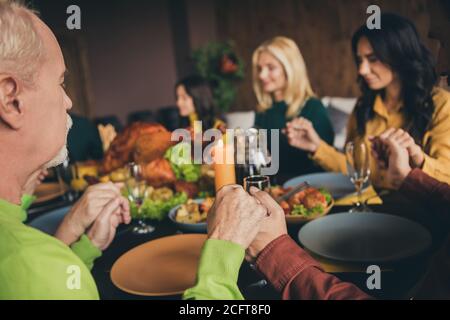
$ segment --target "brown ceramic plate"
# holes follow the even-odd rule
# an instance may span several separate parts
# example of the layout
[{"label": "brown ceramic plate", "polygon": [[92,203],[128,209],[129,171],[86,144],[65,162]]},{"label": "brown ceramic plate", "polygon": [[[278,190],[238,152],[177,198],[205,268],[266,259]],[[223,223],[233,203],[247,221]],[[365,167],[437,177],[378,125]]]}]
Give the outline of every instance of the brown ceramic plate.
[{"label": "brown ceramic plate", "polygon": [[39,185],[36,189],[34,195],[38,198],[32,203],[37,204],[38,204],[46,202],[52,200],[61,196],[65,194],[65,193],[68,189],[66,185],[64,183],[62,186],[58,183],[44,183]]},{"label": "brown ceramic plate", "polygon": [[196,234],[185,234],[166,237],[151,241],[134,248],[123,255],[116,261],[111,270],[111,277],[112,281],[117,287],[126,292],[137,295],[148,296],[165,296],[182,294],[185,290],[191,287],[195,284],[196,275],[202,247],[206,239],[206,235]]},{"label": "brown ceramic plate", "polygon": [[307,217],[302,215],[286,215],[286,220],[288,224],[303,224],[316,219],[324,216],[328,214],[331,210],[334,205],[334,199],[332,199],[328,206],[325,209],[323,213]]}]

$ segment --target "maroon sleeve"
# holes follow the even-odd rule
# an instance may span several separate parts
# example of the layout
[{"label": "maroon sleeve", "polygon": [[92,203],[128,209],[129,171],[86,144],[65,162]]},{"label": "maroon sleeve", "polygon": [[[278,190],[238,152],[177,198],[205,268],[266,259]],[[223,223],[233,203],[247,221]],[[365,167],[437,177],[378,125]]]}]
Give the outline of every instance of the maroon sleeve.
[{"label": "maroon sleeve", "polygon": [[333,299],[337,300],[352,299],[350,300],[369,299],[373,299],[351,283],[342,282],[336,277],[323,271],[318,263],[305,251],[301,248],[287,235],[283,235],[271,242],[259,255],[256,261],[256,267],[261,272],[277,291],[282,292],[282,299],[300,299],[307,300],[316,299],[329,300]]},{"label": "maroon sleeve", "polygon": [[450,186],[431,177],[419,169],[413,169],[404,181],[399,191],[410,199],[430,208],[430,210],[439,214],[444,221],[450,224]]}]

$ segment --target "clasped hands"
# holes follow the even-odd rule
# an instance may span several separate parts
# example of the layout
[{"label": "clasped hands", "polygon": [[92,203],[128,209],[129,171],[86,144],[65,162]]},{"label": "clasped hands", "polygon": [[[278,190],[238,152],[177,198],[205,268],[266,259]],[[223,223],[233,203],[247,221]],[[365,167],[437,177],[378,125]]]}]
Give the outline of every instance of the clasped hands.
[{"label": "clasped hands", "polygon": [[80,199],[72,208],[66,216],[54,236],[66,244],[70,245],[78,240],[85,233],[93,245],[101,250],[105,250],[111,243],[115,236],[117,227],[122,223],[129,224],[131,220],[129,205],[128,201],[121,193],[122,184],[115,184],[110,182],[95,185],[88,188]]},{"label": "clasped hands", "polygon": [[249,261],[254,261],[262,250],[272,241],[279,237],[287,233],[286,223],[283,209],[278,204],[269,194],[254,187],[247,192],[239,185],[228,185],[219,190],[214,203],[208,214],[207,225],[209,239],[215,239],[229,241],[239,245],[246,249],[246,259]]}]

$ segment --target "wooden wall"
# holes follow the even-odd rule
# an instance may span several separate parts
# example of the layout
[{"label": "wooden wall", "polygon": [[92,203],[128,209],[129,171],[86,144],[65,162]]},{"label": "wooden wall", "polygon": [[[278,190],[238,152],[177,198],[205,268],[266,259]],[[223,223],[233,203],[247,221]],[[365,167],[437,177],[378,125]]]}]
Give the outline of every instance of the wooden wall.
[{"label": "wooden wall", "polygon": [[[415,22],[422,37],[427,40],[430,27],[431,16],[428,1],[435,1],[439,5],[450,0],[307,0],[216,0],[216,10],[218,34],[220,40],[234,39],[241,57],[247,62],[247,77],[240,87],[239,99],[234,109],[241,110],[251,109],[256,105],[251,83],[251,56],[253,51],[260,43],[269,38],[279,35],[287,36],[295,40],[303,53],[314,89],[319,96],[337,96],[350,97],[357,96],[359,92],[356,82],[356,70],[351,53],[351,37],[354,31],[365,22],[367,17],[366,10],[369,4],[378,4],[383,12],[395,12],[410,18]],[[430,41],[433,51],[437,50],[436,42]]]}]

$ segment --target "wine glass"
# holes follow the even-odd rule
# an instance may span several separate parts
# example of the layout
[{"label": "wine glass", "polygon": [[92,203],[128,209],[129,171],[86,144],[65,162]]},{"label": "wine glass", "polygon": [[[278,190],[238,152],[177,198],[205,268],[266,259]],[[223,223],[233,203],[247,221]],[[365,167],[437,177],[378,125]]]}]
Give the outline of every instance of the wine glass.
[{"label": "wine glass", "polygon": [[265,142],[261,138],[257,129],[253,128],[245,130],[237,129],[235,133],[236,163],[236,172],[237,182],[243,185],[244,177],[261,175],[262,168],[269,166],[271,160],[270,155]]},{"label": "wine glass", "polygon": [[245,178],[244,179],[244,189],[248,192],[249,192],[251,187],[253,186],[263,191],[268,191],[270,187],[270,180],[268,176],[256,175],[252,176],[249,176]]},{"label": "wine glass", "polygon": [[148,193],[148,187],[146,182],[142,174],[142,167],[135,163],[130,163],[127,167],[127,176],[125,182],[125,187],[126,185],[128,199],[136,206],[137,210],[137,225],[132,229],[133,233],[138,234],[148,234],[154,231],[155,229],[154,227],[146,223],[142,215],[142,205],[147,197]]},{"label": "wine glass", "polygon": [[348,142],[345,147],[345,151],[347,163],[347,167],[348,175],[351,181],[354,185],[356,190],[357,196],[357,201],[353,207],[349,212],[366,212],[371,211],[369,207],[365,204],[362,198],[362,190],[364,185],[368,180],[370,175],[369,158],[369,153],[370,151],[365,143]]}]

